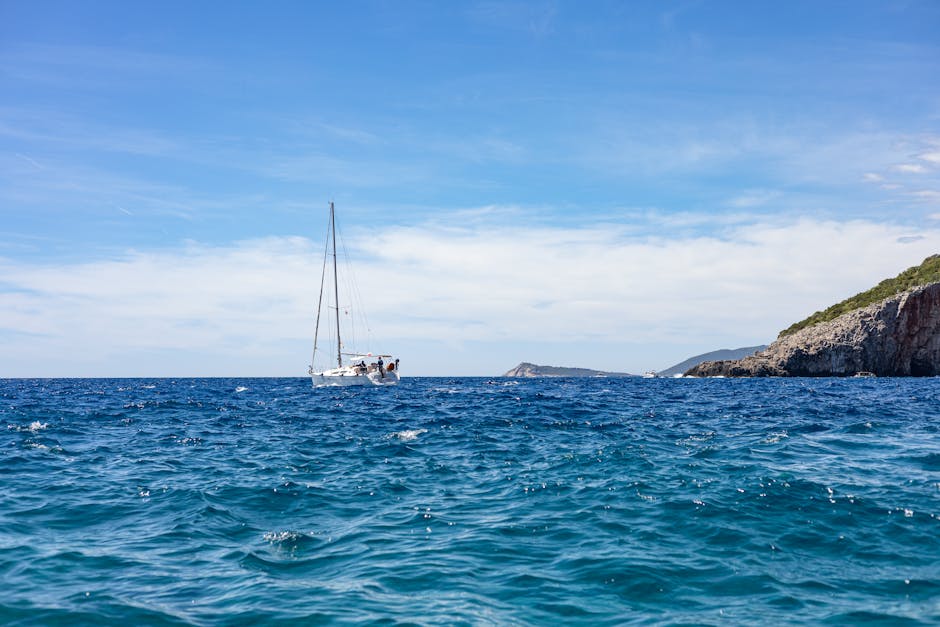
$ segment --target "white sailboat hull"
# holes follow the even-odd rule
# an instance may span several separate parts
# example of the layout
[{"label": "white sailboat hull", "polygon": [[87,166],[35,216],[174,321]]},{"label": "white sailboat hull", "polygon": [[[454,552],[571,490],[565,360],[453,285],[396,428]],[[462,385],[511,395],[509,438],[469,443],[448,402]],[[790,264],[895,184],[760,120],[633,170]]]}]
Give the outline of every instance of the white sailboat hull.
[{"label": "white sailboat hull", "polygon": [[346,386],[385,386],[398,384],[400,380],[397,372],[393,371],[382,374],[377,372],[363,374],[353,372],[346,368],[311,374],[312,385],[315,387]]}]

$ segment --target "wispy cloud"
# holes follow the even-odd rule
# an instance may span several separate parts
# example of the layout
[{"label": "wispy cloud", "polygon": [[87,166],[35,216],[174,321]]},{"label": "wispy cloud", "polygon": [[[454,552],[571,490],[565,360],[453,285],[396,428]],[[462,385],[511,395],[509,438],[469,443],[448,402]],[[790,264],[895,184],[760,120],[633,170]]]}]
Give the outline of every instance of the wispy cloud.
[{"label": "wispy cloud", "polygon": [[81,90],[122,87],[128,89],[144,84],[151,84],[171,78],[178,83],[187,78],[206,77],[217,67],[204,59],[101,45],[79,45],[40,43],[18,43],[4,46],[0,51],[0,73],[13,80]]},{"label": "wispy cloud", "polygon": [[41,170],[45,168],[29,156],[18,153],[17,152],[16,156],[32,166],[34,169]]},{"label": "wispy cloud", "polygon": [[926,172],[927,170],[923,165],[914,163],[907,163],[905,164],[900,164],[893,166],[893,169],[899,172],[907,174],[920,174]]},{"label": "wispy cloud", "polygon": [[0,201],[11,207],[39,207],[54,215],[68,214],[68,206],[79,204],[85,208],[85,220],[91,219],[107,206],[109,212],[114,205],[137,208],[143,213],[189,219],[196,208],[205,208],[207,203],[185,187],[119,173],[61,158],[47,158],[40,169],[22,160],[5,159],[0,154],[0,181],[5,182],[0,191]]},{"label": "wispy cloud", "polygon": [[601,127],[570,138],[572,161],[586,168],[608,174],[636,178],[680,174],[688,176],[734,171],[741,176],[759,173],[762,178],[772,180],[782,186],[811,184],[842,186],[858,182],[860,178],[873,182],[886,179],[893,166],[909,157],[909,147],[901,143],[908,138],[887,132],[832,131],[814,126],[772,127],[755,123],[751,118],[733,116],[711,122],[705,127],[673,122],[659,126],[637,128],[628,123],[607,119]]},{"label": "wispy cloud", "polygon": [[475,21],[489,26],[521,31],[537,37],[546,37],[553,33],[557,11],[556,2],[487,2],[475,3],[468,11],[469,17]]},{"label": "wispy cloud", "polygon": [[88,152],[102,152],[154,156],[171,156],[175,158],[184,158],[188,152],[186,147],[198,142],[192,138],[185,143],[173,138],[166,133],[151,129],[121,127],[116,125],[107,125],[54,110],[44,109],[33,109],[29,110],[6,108],[0,110],[0,138],[23,142],[37,149],[75,152],[87,157]]},{"label": "wispy cloud", "polygon": [[757,189],[753,190],[748,190],[741,194],[731,199],[728,203],[733,207],[744,209],[758,207],[766,204],[772,200],[780,196],[780,192],[776,190]]},{"label": "wispy cloud", "polygon": [[295,155],[271,154],[260,163],[250,167],[254,170],[272,178],[288,181],[298,181],[332,186],[344,186],[358,188],[378,187],[399,184],[417,183],[431,178],[431,171],[427,164],[412,162],[391,163],[380,159],[358,159],[324,154],[307,153]]}]

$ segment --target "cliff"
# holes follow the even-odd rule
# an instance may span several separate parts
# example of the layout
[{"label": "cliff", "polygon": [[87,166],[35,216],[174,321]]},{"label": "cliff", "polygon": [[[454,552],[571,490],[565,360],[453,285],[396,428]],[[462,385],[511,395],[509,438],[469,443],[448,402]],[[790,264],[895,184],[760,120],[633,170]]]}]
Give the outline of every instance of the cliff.
[{"label": "cliff", "polygon": [[526,362],[522,362],[517,366],[506,373],[502,376],[509,377],[521,377],[525,378],[544,377],[625,377],[636,376],[625,373],[608,372],[581,368],[560,367],[552,366],[542,366]]},{"label": "cliff", "polygon": [[940,281],[908,290],[875,303],[843,314],[833,319],[800,329],[781,337],[764,350],[739,360],[704,362],[685,373],[692,376],[721,376],[740,377],[763,376],[850,376],[860,372],[870,372],[879,376],[940,376]]}]

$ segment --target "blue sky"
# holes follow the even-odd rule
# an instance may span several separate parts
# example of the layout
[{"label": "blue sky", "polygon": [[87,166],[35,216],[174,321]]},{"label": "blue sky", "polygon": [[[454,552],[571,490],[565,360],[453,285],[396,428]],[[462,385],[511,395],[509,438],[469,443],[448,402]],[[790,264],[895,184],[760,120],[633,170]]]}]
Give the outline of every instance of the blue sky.
[{"label": "blue sky", "polygon": [[300,375],[306,372],[326,208],[335,199],[379,350],[400,353],[408,375],[496,375],[523,360],[636,372],[663,368],[698,352],[768,342],[786,325],[940,251],[940,4],[933,2],[460,2],[244,3],[0,2],[0,376]]}]

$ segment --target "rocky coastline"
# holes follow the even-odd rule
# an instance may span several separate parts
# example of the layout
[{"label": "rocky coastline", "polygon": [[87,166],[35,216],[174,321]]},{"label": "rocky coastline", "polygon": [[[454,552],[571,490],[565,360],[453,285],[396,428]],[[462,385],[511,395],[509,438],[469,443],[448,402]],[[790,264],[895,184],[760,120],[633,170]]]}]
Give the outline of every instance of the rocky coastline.
[{"label": "rocky coastline", "polygon": [[764,350],[743,359],[704,362],[688,370],[686,376],[709,377],[764,377],[769,376],[804,377],[852,376],[862,372],[881,376],[940,376],[940,281],[911,289],[842,315],[830,321],[816,324],[780,338]]}]

